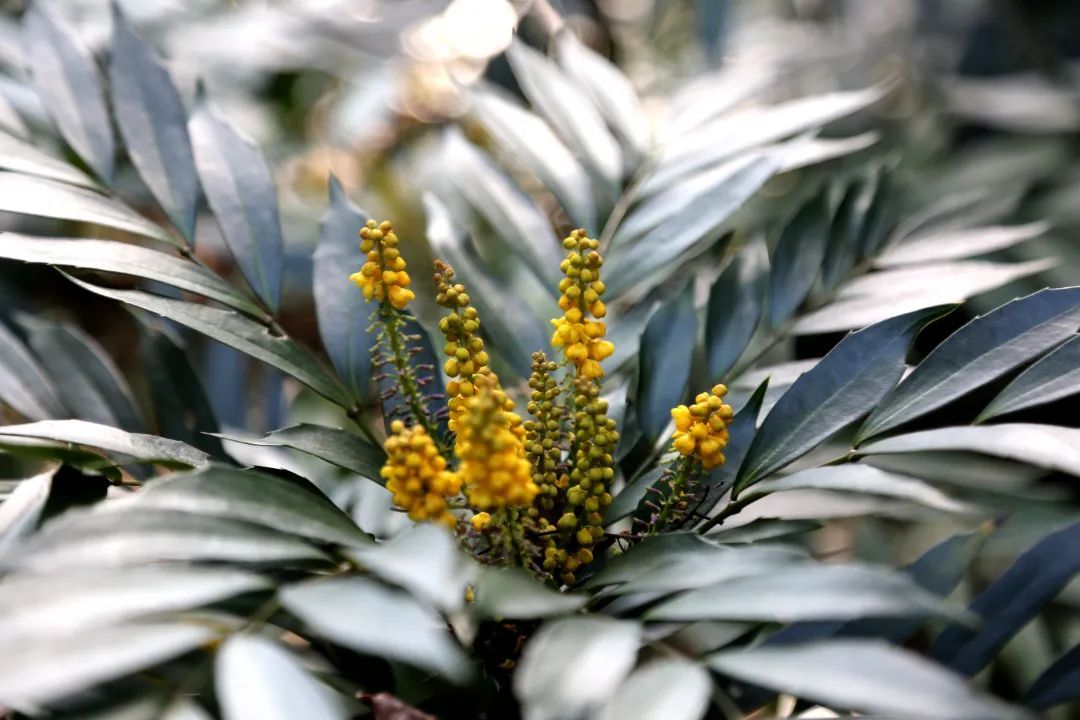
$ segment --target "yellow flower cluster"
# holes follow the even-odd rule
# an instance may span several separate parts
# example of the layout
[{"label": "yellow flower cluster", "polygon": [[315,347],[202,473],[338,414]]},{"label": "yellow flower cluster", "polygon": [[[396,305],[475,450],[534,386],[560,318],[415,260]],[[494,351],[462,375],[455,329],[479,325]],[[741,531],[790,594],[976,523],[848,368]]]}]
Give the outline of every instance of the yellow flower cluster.
[{"label": "yellow flower cluster", "polygon": [[600,278],[600,268],[603,262],[601,255],[597,252],[598,241],[587,237],[584,229],[576,229],[562,243],[569,253],[560,266],[566,277],[561,280],[559,286],[560,293],[559,306],[565,314],[551,321],[555,328],[551,345],[563,348],[565,356],[575,364],[578,376],[586,378],[599,378],[605,374],[599,363],[614,352],[614,344],[603,339],[606,333],[606,324],[598,319],[606,317],[606,307],[600,298],[606,288]]},{"label": "yellow flower cluster", "polygon": [[408,288],[411,280],[406,270],[406,263],[397,248],[398,239],[389,220],[378,224],[373,220],[369,220],[360,232],[361,243],[360,250],[367,254],[367,260],[360,271],[351,275],[350,279],[362,289],[366,300],[382,301],[387,298],[391,305],[398,310],[403,310],[416,295]]},{"label": "yellow flower cluster", "polygon": [[507,401],[506,394],[486,380],[480,382],[476,394],[465,399],[465,411],[458,431],[455,452],[460,461],[459,471],[470,506],[480,511],[510,507],[523,507],[531,504],[539,489],[531,477],[531,467],[524,455],[522,439],[510,429],[514,418],[520,426],[520,418],[504,409]]},{"label": "yellow flower cluster", "polygon": [[461,481],[459,475],[447,469],[447,462],[439,453],[433,441],[423,427],[416,425],[407,428],[402,421],[396,420],[391,425],[391,436],[387,439],[385,447],[388,457],[379,474],[386,480],[386,487],[393,495],[393,502],[407,511],[411,519],[418,521],[428,520],[454,527],[457,519],[448,510],[447,498],[460,493]]},{"label": "yellow flower cluster", "polygon": [[728,425],[733,416],[733,410],[731,406],[724,403],[722,398],[726,395],[727,389],[723,384],[718,384],[712,388],[711,393],[701,393],[696,396],[695,403],[689,406],[681,405],[672,409],[671,414],[675,422],[676,431],[673,436],[673,447],[684,456],[694,455],[701,463],[702,467],[708,470],[717,467],[725,462],[723,451],[729,441]]},{"label": "yellow flower cluster", "polygon": [[527,410],[535,419],[524,422],[526,456],[532,466],[533,478],[541,490],[536,507],[530,508],[529,517],[539,518],[540,512],[553,510],[560,490],[568,486],[568,477],[559,471],[563,439],[560,420],[563,416],[565,408],[558,404],[560,387],[552,375],[558,366],[549,360],[544,352],[537,352],[532,355],[532,372],[528,382],[531,392]]}]

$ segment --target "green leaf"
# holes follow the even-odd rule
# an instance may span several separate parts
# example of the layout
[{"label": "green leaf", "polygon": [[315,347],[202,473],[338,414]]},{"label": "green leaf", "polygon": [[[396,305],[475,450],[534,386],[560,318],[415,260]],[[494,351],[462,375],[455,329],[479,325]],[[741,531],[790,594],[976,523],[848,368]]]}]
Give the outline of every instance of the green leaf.
[{"label": "green leaf", "polygon": [[560,720],[571,717],[577,717],[609,700],[634,665],[638,648],[642,640],[642,627],[636,622],[620,621],[598,616],[561,618],[542,626],[526,645],[514,679],[514,692],[524,708],[524,715],[532,720]]},{"label": "green leaf", "polygon": [[215,639],[215,633],[210,628],[195,625],[146,623],[102,628],[71,636],[53,638],[46,642],[9,646],[0,658],[0,694],[6,706],[36,714],[42,704],[68,696],[92,686],[137,672],[197,649]]},{"label": "green leaf", "polygon": [[857,434],[856,444],[928,413],[1003,375],[1073,336],[1080,324],[1080,287],[1042,291],[1008,303],[967,323],[934,349],[896,389],[883,399]]},{"label": "green leaf", "polygon": [[219,436],[232,441],[252,445],[286,447],[300,451],[355,473],[381,485],[385,484],[379,472],[386,456],[382,449],[352,432],[313,424],[305,423],[273,431],[261,438],[228,434]]},{"label": "green leaf", "polygon": [[0,132],[0,168],[41,177],[96,190],[97,184],[80,170],[64,161],[42,151],[29,143],[4,132]]},{"label": "green leaf", "polygon": [[110,55],[110,82],[114,115],[130,159],[151,192],[174,225],[189,241],[193,241],[199,189],[191,144],[187,131],[185,110],[179,95],[167,71],[151,48],[131,30],[117,3],[112,2],[112,41]]},{"label": "green leaf", "polygon": [[1077,700],[1080,696],[1080,645],[1077,645],[1053,662],[1032,684],[1025,694],[1023,704],[1039,711],[1044,711],[1060,704]]},{"label": "green leaf", "polygon": [[826,198],[822,195],[803,206],[782,231],[772,258],[772,271],[769,283],[769,323],[775,327],[792,315],[807,296],[817,276],[824,257],[829,236],[830,216]]},{"label": "green leaf", "polygon": [[821,267],[821,282],[824,290],[831,291],[845,279],[855,265],[859,249],[858,234],[871,197],[868,184],[855,182],[847,188],[835,212],[829,234],[829,239]]},{"label": "green leaf", "polygon": [[349,716],[341,699],[327,687],[318,682],[293,655],[277,644],[263,637],[251,635],[234,635],[224,643],[217,656],[214,675],[215,688],[224,720],[283,720],[300,717],[312,720],[346,720]]},{"label": "green leaf", "polygon": [[338,508],[313,485],[297,478],[291,479],[252,470],[243,470],[223,465],[214,465],[205,469],[189,473],[175,474],[148,482],[137,496],[137,503],[140,507],[237,519],[329,543],[352,544],[368,542],[368,538],[343,511]]},{"label": "green leaf", "polygon": [[[105,499],[109,484],[103,477],[86,475],[67,465],[61,466],[20,482],[12,493],[0,506],[0,550],[12,546],[22,538],[29,536],[46,522],[73,508],[91,504]],[[0,595],[4,586],[0,584]]]},{"label": "green leaf", "polygon": [[816,531],[824,527],[821,523],[809,520],[788,520],[773,518],[764,518],[731,528],[721,528],[716,531],[708,533],[706,537],[715,542],[727,545],[750,544],[760,542],[780,540]]},{"label": "green leaf", "polygon": [[769,279],[767,249],[762,239],[757,238],[739,251],[717,279],[710,290],[705,328],[705,345],[709,375],[712,380],[720,380],[733,366],[747,346],[760,320]]},{"label": "green leaf", "polygon": [[1053,402],[1080,392],[1080,338],[1074,337],[1058,347],[1029,367],[1004,388],[979,415],[976,422],[981,422],[994,417]]},{"label": "green leaf", "polygon": [[605,511],[604,518],[604,526],[610,525],[634,513],[648,494],[649,489],[657,482],[663,471],[663,467],[657,467],[644,473],[627,485],[615,495],[612,502]]},{"label": "green leaf", "polygon": [[125,456],[128,461],[138,463],[154,463],[169,466],[185,466],[198,467],[207,464],[209,458],[204,452],[178,441],[149,435],[126,432],[117,428],[80,420],[46,420],[28,424],[0,426],[0,439],[15,437],[37,438],[93,447]]},{"label": "green leaf", "polygon": [[656,621],[726,620],[789,623],[808,620],[849,619],[869,617],[943,617],[973,622],[973,617],[961,609],[948,607],[936,596],[921,589],[902,574],[889,569],[865,565],[814,565],[782,568],[763,568],[689,591],[659,604],[646,612],[645,619]]},{"label": "green leaf", "polygon": [[1080,429],[1038,424],[1010,423],[990,426],[970,426],[948,427],[900,435],[868,443],[857,450],[860,455],[878,455],[940,452],[973,452],[1017,461],[1034,466],[1080,476]]},{"label": "green leaf", "polygon": [[94,567],[121,567],[166,562],[226,562],[238,564],[260,565],[275,568],[326,562],[326,556],[311,545],[296,537],[228,517],[194,515],[173,510],[161,510],[129,502],[112,502],[95,510],[67,514],[17,546],[17,552],[7,552],[0,560],[0,566],[39,572],[64,572]]},{"label": "green leaf", "polygon": [[739,469],[733,490],[733,497],[754,483],[788,464],[815,447],[834,433],[872,410],[893,387],[902,375],[909,346],[922,326],[952,308],[936,307],[895,317],[845,337],[815,367],[799,377],[769,413],[753,440]]},{"label": "green leaf", "polygon": [[713,689],[708,672],[698,664],[683,659],[657,659],[635,670],[622,684],[608,703],[593,716],[598,720],[623,720],[628,717],[637,720],[698,720],[704,716],[709,705]]},{"label": "green leaf", "polygon": [[[265,160],[252,141],[240,135],[203,98],[188,123],[197,171],[206,196],[227,245],[248,284],[275,314],[279,306],[283,267],[284,245],[278,208],[277,189]],[[345,274],[349,268],[339,268]]]},{"label": "green leaf", "polygon": [[482,566],[473,584],[475,600],[470,609],[477,617],[497,620],[524,620],[570,614],[584,607],[588,600],[586,595],[555,591],[537,581],[534,577],[516,568],[497,568],[490,566]]},{"label": "green leaf", "polygon": [[555,64],[516,38],[506,50],[506,56],[522,91],[537,111],[544,116],[577,157],[584,159],[592,172],[614,189],[619,186],[623,171],[623,162],[619,148],[596,108],[585,93],[566,77]]},{"label": "green leaf", "polygon": [[160,227],[117,200],[88,189],[44,178],[8,172],[0,172],[0,211],[95,224],[117,229],[169,243],[176,244],[175,240]]},{"label": "green leaf", "polygon": [[19,321],[27,329],[29,343],[54,381],[61,400],[76,418],[111,426],[118,426],[130,432],[136,432],[146,428],[126,380],[104,349],[91,337],[70,324],[46,322],[28,315]]},{"label": "green leaf", "polygon": [[38,263],[116,273],[149,279],[188,291],[211,299],[260,319],[267,317],[266,313],[245,294],[230,285],[206,267],[174,255],[138,245],[107,240],[46,238],[4,232],[0,237],[0,257],[31,263]]},{"label": "green leaf", "polygon": [[1013,565],[972,602],[969,609],[984,621],[978,630],[952,625],[939,634],[930,650],[930,656],[958,672],[973,676],[997,656],[1000,649],[1073,579],[1080,570],[1080,523],[1075,523],[1044,538],[1017,559]]},{"label": "green leaf", "polygon": [[350,279],[350,268],[360,269],[367,259],[359,248],[358,234],[368,218],[361,210],[351,203],[337,178],[331,175],[329,181],[329,204],[320,221],[320,238],[314,254],[313,291],[320,337],[333,366],[357,399],[367,395],[372,373],[371,349],[375,338],[366,330],[377,304],[365,301],[363,293]]},{"label": "green leaf", "polygon": [[464,654],[439,616],[404,593],[390,589],[368,578],[356,577],[337,577],[287,586],[279,592],[283,607],[295,615],[316,634],[358,652],[396,660],[438,673],[451,680],[464,681],[471,673]]},{"label": "green leaf", "polygon": [[35,359],[19,338],[10,331],[4,323],[0,322],[0,401],[8,405],[21,415],[32,420],[41,420],[67,414],[57,395],[56,388]]},{"label": "green leaf", "polygon": [[650,444],[658,441],[671,421],[671,410],[685,398],[691,367],[692,351],[696,341],[697,321],[693,304],[693,283],[688,283],[680,292],[657,309],[650,318],[641,337],[637,380],[636,405],[637,418],[646,439]]},{"label": "green leaf", "polygon": [[904,241],[884,253],[875,263],[879,266],[892,266],[931,262],[939,262],[983,255],[1007,248],[1045,233],[1049,227],[1048,223],[1038,222],[1017,226],[996,226],[960,229],[931,234]]},{"label": "green leaf", "polygon": [[902,717],[943,718],[1020,718],[1025,714],[989,697],[981,696],[961,678],[910,652],[880,642],[846,640],[820,642],[788,647],[768,647],[723,651],[707,657],[706,663],[716,671],[747,682],[765,686],[838,709],[852,709],[869,713]]},{"label": "green leaf", "polygon": [[272,335],[267,328],[235,312],[164,297],[140,291],[112,289],[99,286],[68,276],[73,282],[91,292],[127,303],[172,320],[225,344],[281,370],[342,407],[347,408],[352,404],[347,392],[333,376],[314,358],[291,339]]},{"label": "green leaf", "polygon": [[461,610],[465,600],[465,586],[469,581],[472,571],[452,534],[442,527],[427,523],[410,526],[388,541],[348,549],[347,553],[357,564],[388,582],[400,586],[442,611],[453,612]]},{"label": "green leaf", "polygon": [[115,148],[100,75],[92,56],[66,22],[44,8],[43,3],[34,1],[23,16],[23,45],[26,55],[26,65],[33,81],[34,89],[65,140],[106,184],[112,180]]},{"label": "green leaf", "polygon": [[707,506],[703,504],[700,511],[707,515],[721,498],[722,494],[732,487],[735,479],[743,463],[757,431],[757,425],[769,386],[770,379],[766,377],[736,414],[728,425],[729,441],[725,451],[725,463],[711,472],[708,479],[709,495],[714,499]]}]

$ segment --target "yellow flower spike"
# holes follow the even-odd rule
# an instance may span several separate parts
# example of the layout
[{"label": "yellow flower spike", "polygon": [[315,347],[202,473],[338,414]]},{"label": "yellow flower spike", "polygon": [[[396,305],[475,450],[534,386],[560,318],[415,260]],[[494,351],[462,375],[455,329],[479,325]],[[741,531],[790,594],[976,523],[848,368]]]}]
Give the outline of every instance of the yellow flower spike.
[{"label": "yellow flower spike", "polygon": [[394,503],[408,512],[411,519],[418,521],[430,520],[454,527],[457,521],[448,508],[447,498],[459,494],[462,483],[458,474],[448,470],[446,460],[440,454],[434,442],[421,425],[406,427],[402,421],[396,420],[391,425],[391,434],[386,443],[387,459],[380,471],[381,477],[385,479],[387,489],[392,493]]},{"label": "yellow flower spike", "polygon": [[672,409],[671,414],[675,423],[676,431],[673,436],[673,448],[684,456],[692,456],[699,461],[704,469],[710,470],[723,464],[725,460],[723,453],[729,438],[727,426],[733,415],[733,409],[721,400],[727,392],[726,386],[718,384],[712,388],[711,393],[700,393],[695,398],[695,403],[690,406],[681,405]]},{"label": "yellow flower spike", "polygon": [[525,456],[522,438],[512,430],[514,415],[505,409],[506,395],[485,382],[480,385],[478,394],[467,399],[459,424],[455,451],[460,461],[459,473],[470,505],[481,512],[510,507],[524,507],[531,504],[539,490],[531,475],[531,466]]},{"label": "yellow flower spike", "polygon": [[606,333],[606,324],[599,320],[606,316],[606,307],[600,298],[606,288],[599,278],[603,259],[597,251],[598,241],[588,237],[583,229],[576,229],[562,243],[568,254],[560,266],[566,277],[559,282],[560,297],[558,304],[564,315],[551,321],[555,328],[551,342],[554,347],[562,348],[564,356],[575,365],[577,376],[589,379],[603,378],[604,372],[599,363],[614,353],[614,345],[609,341],[601,340]]},{"label": "yellow flower spike", "polygon": [[365,227],[360,230],[361,250],[367,254],[367,261],[358,273],[353,273],[349,278],[362,289],[365,299],[382,301],[386,298],[395,309],[403,310],[416,295],[406,287],[410,284],[410,277],[405,270],[406,264],[396,247],[399,242],[389,221],[378,223],[374,220],[368,220]]}]

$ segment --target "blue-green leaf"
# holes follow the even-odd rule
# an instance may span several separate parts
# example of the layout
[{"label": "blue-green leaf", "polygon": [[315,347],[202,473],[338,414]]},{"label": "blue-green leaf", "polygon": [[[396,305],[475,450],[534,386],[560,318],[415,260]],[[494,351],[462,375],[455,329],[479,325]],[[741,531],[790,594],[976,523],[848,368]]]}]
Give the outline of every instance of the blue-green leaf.
[{"label": "blue-green leaf", "polygon": [[1036,237],[1045,233],[1049,226],[1044,221],[1024,225],[969,228],[928,234],[904,241],[885,252],[875,263],[880,266],[889,266],[928,262],[938,262],[985,255]]},{"label": "blue-green leaf", "polygon": [[220,436],[235,442],[253,445],[290,448],[313,456],[383,485],[379,470],[385,459],[385,454],[382,449],[356,434],[340,429],[305,423],[273,431],[260,438],[228,434]]},{"label": "blue-green leaf", "polygon": [[870,412],[895,385],[902,375],[908,349],[915,336],[925,324],[949,310],[952,306],[940,306],[895,317],[848,335],[812,369],[800,376],[769,413],[753,441],[736,479],[733,495],[803,455],[843,427]]},{"label": "blue-green leaf", "polygon": [[756,239],[736,253],[730,264],[720,275],[710,290],[705,329],[705,347],[710,378],[718,382],[733,366],[748,344],[760,320],[768,282],[768,252],[762,239]]},{"label": "blue-green leaf", "polygon": [[188,124],[199,178],[227,245],[249,285],[274,313],[279,307],[283,267],[284,245],[278,209],[277,189],[265,161],[253,142],[241,135],[211,107],[203,98]]},{"label": "blue-green leaf", "polygon": [[755,390],[747,401],[737,412],[728,426],[729,439],[725,452],[725,463],[711,472],[707,481],[711,502],[703,505],[700,512],[708,514],[728,489],[732,486],[749,450],[757,430],[757,424],[764,403],[770,380],[766,378]]},{"label": "blue-green leaf", "polygon": [[164,66],[148,45],[133,32],[115,1],[112,5],[113,34],[110,61],[110,81],[114,114],[129,156],[145,183],[174,225],[189,241],[193,241],[199,188],[191,145],[187,132],[185,111],[181,99]]},{"label": "blue-green leaf", "polygon": [[1043,711],[1060,704],[1080,699],[1080,645],[1077,645],[1060,657],[1039,675],[1025,694],[1023,703],[1036,710]]},{"label": "blue-green leaf", "polygon": [[856,444],[926,414],[995,379],[1073,336],[1080,324],[1080,288],[1065,288],[1042,291],[1011,302],[985,315],[976,318],[958,330],[932,351],[901,384],[880,403],[858,433]]},{"label": "blue-green leaf", "polygon": [[856,261],[858,253],[858,234],[869,199],[865,184],[854,183],[847,189],[836,210],[830,230],[830,235],[821,267],[821,281],[824,290],[833,290],[851,271]]},{"label": "blue-green leaf", "polygon": [[783,230],[772,257],[772,271],[769,284],[769,322],[774,328],[788,318],[805,299],[815,280],[824,257],[829,234],[830,224],[829,209],[824,195],[805,204]]},{"label": "blue-green leaf", "polygon": [[0,168],[20,173],[24,173],[96,190],[98,184],[86,174],[74,166],[43,151],[29,142],[15,137],[5,132],[0,131]]},{"label": "blue-green leaf", "polygon": [[38,2],[32,2],[23,18],[24,46],[29,70],[36,90],[64,139],[104,182],[110,183],[113,171],[115,147],[100,75],[92,56],[68,25]]},{"label": "blue-green leaf", "polygon": [[1053,402],[1080,392],[1080,337],[1074,337],[1045,356],[1024,371],[996,396],[978,417],[977,422],[1013,412]]},{"label": "blue-green leaf", "polygon": [[646,439],[651,443],[658,440],[671,420],[670,411],[685,397],[697,327],[697,322],[693,304],[693,285],[689,282],[680,293],[657,309],[649,320],[642,335],[639,358],[636,404],[637,417]]},{"label": "blue-green leaf", "polygon": [[[101,475],[86,475],[67,465],[62,465],[34,477],[22,480],[0,506],[0,550],[32,534],[46,522],[72,508],[92,504],[104,499],[110,483]],[[10,616],[10,608],[4,608],[5,612],[0,615],[0,628]],[[4,605],[0,599],[0,609]]]},{"label": "blue-green leaf", "polygon": [[0,322],[0,400],[31,421],[66,415],[65,410],[58,397],[55,386],[22,341],[10,331],[4,323]]},{"label": "blue-green leaf", "polygon": [[79,420],[45,420],[34,423],[0,426],[0,438],[18,437],[23,438],[35,438],[98,448],[141,463],[158,463],[163,465],[199,467],[208,464],[209,458],[205,453],[181,442],[149,435],[128,432],[112,427]]}]

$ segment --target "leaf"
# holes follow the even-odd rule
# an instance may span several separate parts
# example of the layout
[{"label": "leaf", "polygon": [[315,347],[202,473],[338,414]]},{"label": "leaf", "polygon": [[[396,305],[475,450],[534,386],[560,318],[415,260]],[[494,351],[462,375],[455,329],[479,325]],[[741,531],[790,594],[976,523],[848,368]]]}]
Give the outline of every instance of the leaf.
[{"label": "leaf", "polygon": [[697,321],[693,305],[693,283],[688,283],[680,292],[657,309],[649,319],[641,338],[637,381],[636,408],[638,421],[649,444],[657,442],[671,421],[671,409],[684,399],[689,378],[692,352],[696,340]]},{"label": "leaf", "polygon": [[8,405],[21,415],[31,420],[41,420],[66,414],[52,382],[22,341],[10,331],[4,323],[0,322],[0,401]]},{"label": "leaf", "polygon": [[585,606],[589,598],[584,595],[557,591],[537,582],[534,577],[516,568],[497,568],[490,566],[482,566],[473,585],[475,600],[470,609],[479,617],[498,621],[509,620],[525,620],[571,614]]},{"label": "leaf", "polygon": [[114,115],[130,159],[151,192],[175,226],[188,241],[193,241],[199,189],[191,143],[187,133],[185,111],[179,95],[167,71],[151,48],[131,30],[118,5],[115,1],[112,6],[112,39],[109,74]]},{"label": "leaf", "polygon": [[544,116],[577,157],[584,159],[594,173],[614,190],[620,183],[623,171],[621,152],[596,108],[587,96],[563,74],[560,69],[541,54],[515,39],[506,50],[506,56],[523,93],[540,114]]},{"label": "leaf", "polygon": [[1012,566],[973,601],[969,609],[983,620],[978,630],[951,625],[943,630],[930,649],[930,656],[957,672],[972,676],[987,665],[1007,642],[1019,631],[1080,572],[1080,523],[1075,523],[1047,536],[1018,558]]},{"label": "leaf", "polygon": [[1039,711],[1044,711],[1062,703],[1074,701],[1080,697],[1080,645],[1074,647],[1056,660],[1045,670],[1038,677],[1024,695],[1023,704]]},{"label": "leaf", "polygon": [[284,720],[301,716],[313,720],[345,720],[349,715],[340,699],[327,687],[318,682],[300,663],[294,656],[277,644],[264,637],[240,634],[230,637],[222,646],[217,657],[214,674],[214,684],[224,720]]},{"label": "leaf", "polygon": [[[198,175],[227,245],[249,285],[274,314],[279,308],[283,267],[284,245],[278,208],[277,189],[264,159],[252,141],[240,135],[203,98],[188,123]],[[346,273],[348,268],[339,268],[339,272]]]},{"label": "leaf", "polygon": [[760,237],[738,251],[710,289],[705,330],[705,346],[710,379],[719,380],[730,370],[747,346],[760,320],[769,279],[767,248]]},{"label": "leaf", "polygon": [[243,594],[271,589],[270,583],[257,575],[232,569],[196,568],[177,566],[137,566],[118,569],[90,569],[51,575],[13,575],[0,584],[0,636],[7,646],[17,642],[33,642],[48,638],[59,638],[142,617],[203,607]]},{"label": "leaf", "polygon": [[61,637],[45,642],[8,647],[0,659],[0,694],[6,706],[34,712],[44,703],[70,695],[95,685],[139,671],[195,650],[214,639],[215,633],[207,627],[173,623],[117,626],[97,629],[75,636]]},{"label": "leaf", "polygon": [[1075,335],[1080,321],[1080,287],[1055,290],[1045,290],[1011,302],[966,324],[934,349],[897,388],[882,400],[858,433],[855,445],[928,413],[999,377]]},{"label": "leaf", "polygon": [[859,248],[859,233],[870,199],[872,189],[866,183],[853,183],[846,190],[835,212],[830,230],[828,243],[821,267],[821,282],[824,290],[832,290],[843,281],[855,265]]},{"label": "leaf", "polygon": [[387,588],[368,578],[356,577],[338,577],[287,586],[280,591],[281,604],[318,635],[358,652],[404,662],[438,673],[451,680],[464,681],[470,673],[466,658],[443,621],[433,612],[404,593]]},{"label": "leaf", "polygon": [[136,503],[118,501],[98,506],[96,510],[68,514],[37,533],[0,558],[0,566],[41,573],[70,571],[91,568],[123,567],[166,562],[207,562],[261,565],[277,568],[326,562],[326,556],[311,545],[296,537],[226,517],[204,516],[140,506]]},{"label": "leaf", "polygon": [[799,377],[769,413],[750,445],[734,484],[733,497],[754,483],[788,464],[813,448],[837,431],[872,410],[893,387],[902,375],[909,346],[921,328],[951,308],[936,307],[895,317],[845,337],[814,367]]},{"label": "leaf", "polygon": [[729,216],[759,190],[778,168],[779,154],[774,151],[735,160],[719,169],[715,175],[709,189],[693,199],[683,209],[659,224],[631,245],[622,246],[610,255],[604,275],[610,296],[616,297],[637,284],[657,274],[656,270],[676,262],[683,256],[704,250],[704,243],[715,240]]},{"label": "leaf", "polygon": [[136,499],[140,507],[237,519],[328,543],[351,544],[368,542],[368,538],[343,511],[338,508],[313,485],[297,478],[289,479],[252,470],[243,470],[223,465],[214,465],[205,469],[189,473],[175,474],[146,483]]},{"label": "leaf", "polygon": [[29,132],[25,124],[20,116],[6,96],[0,93],[0,129],[13,136],[24,140],[29,138]]},{"label": "leaf", "polygon": [[663,467],[657,467],[644,473],[625,486],[614,497],[612,502],[605,511],[603,523],[606,527],[634,513],[648,494],[649,489],[655,485],[663,471]]},{"label": "leaf", "polygon": [[352,432],[313,424],[305,423],[270,432],[261,438],[228,434],[220,435],[225,439],[250,445],[286,447],[300,451],[355,473],[381,485],[385,484],[379,472],[386,456],[382,449]]},{"label": "leaf", "polygon": [[245,294],[234,288],[206,267],[174,255],[138,245],[107,240],[46,238],[4,232],[0,237],[0,257],[31,263],[38,263],[116,273],[144,278],[167,284],[211,299],[260,319],[267,317],[266,313]]},{"label": "leaf", "polygon": [[853,709],[873,714],[930,718],[1018,718],[1024,715],[992,698],[980,695],[962,679],[910,652],[876,641],[845,640],[820,642],[788,647],[765,647],[723,651],[706,658],[707,666],[719,672],[744,681],[765,686],[838,709]]},{"label": "leaf", "polygon": [[388,541],[349,548],[348,554],[359,565],[386,581],[402,587],[439,609],[449,612],[459,611],[465,603],[465,587],[472,573],[452,534],[442,527],[427,523],[412,525]]},{"label": "leaf", "polygon": [[684,593],[661,603],[646,612],[644,619],[658,621],[728,620],[787,623],[810,620],[863,618],[868,617],[943,617],[973,621],[973,617],[959,609],[948,607],[936,596],[921,589],[900,573],[888,569],[865,565],[813,565],[784,568],[781,572],[765,568]]},{"label": "leaf", "polygon": [[198,467],[204,465],[210,460],[205,453],[181,442],[143,434],[125,432],[117,428],[80,420],[46,420],[28,424],[0,426],[0,439],[15,437],[37,438],[93,447],[128,457],[131,462],[163,464],[169,466],[187,466]]},{"label": "leaf", "polygon": [[4,132],[0,132],[0,168],[59,181],[96,190],[97,185],[92,179],[75,167],[40,150],[29,143],[18,139]]},{"label": "leaf", "polygon": [[525,720],[557,720],[578,716],[608,700],[633,666],[642,637],[642,627],[636,622],[614,620],[599,616],[562,618],[545,624],[527,643],[514,679],[514,693],[523,706]]},{"label": "leaf", "polygon": [[[0,550],[11,547],[21,539],[30,535],[46,522],[73,508],[94,503],[105,498],[109,484],[104,477],[86,475],[67,465],[61,466],[20,482],[14,491],[0,506]],[[0,583],[0,595],[4,586]]]},{"label": "leaf", "polygon": [[1053,260],[1037,260],[1029,262],[1005,264],[981,261],[965,261],[897,268],[866,275],[846,285],[841,291],[836,301],[801,317],[795,324],[794,333],[800,335],[827,333],[859,328],[902,313],[941,304],[954,304],[1027,276],[1044,271],[1055,264]]},{"label": "leaf", "polygon": [[1017,226],[996,226],[960,229],[931,234],[904,241],[890,249],[877,259],[876,264],[883,267],[918,263],[946,261],[987,254],[1004,249],[1044,234],[1049,227],[1048,223],[1038,222]]},{"label": "leaf", "polygon": [[140,291],[112,289],[95,285],[67,276],[73,282],[91,292],[127,303],[177,322],[279,369],[345,409],[352,405],[346,391],[326,369],[307,352],[289,338],[272,335],[267,328],[234,312],[159,296]]},{"label": "leaf", "polygon": [[127,382],[105,350],[91,337],[72,325],[42,321],[28,315],[19,320],[27,330],[29,343],[53,379],[62,403],[79,419],[125,429],[130,432],[144,430],[145,426]]},{"label": "leaf", "polygon": [[824,258],[829,234],[830,217],[827,202],[823,195],[803,206],[782,231],[772,258],[772,271],[769,283],[769,322],[775,328],[793,313],[807,296],[817,276]]},{"label": "leaf", "polygon": [[155,224],[120,202],[91,190],[44,178],[8,172],[0,172],[0,211],[95,224],[117,229],[169,243],[175,243],[171,236]]},{"label": "leaf", "polygon": [[44,8],[42,1],[31,2],[23,18],[23,42],[27,68],[32,78],[35,91],[66,141],[103,181],[110,183],[113,173],[115,149],[100,74],[92,56],[69,26],[58,17]]},{"label": "leaf", "polygon": [[706,537],[715,542],[727,545],[750,544],[767,541],[773,541],[813,532],[822,528],[822,524],[814,521],[806,520],[788,520],[773,518],[763,518],[732,528],[721,528],[716,531],[708,533]]},{"label": "leaf", "polygon": [[705,715],[712,696],[712,682],[707,671],[697,664],[683,659],[657,659],[635,670],[621,685],[607,704],[593,716],[594,720],[621,720],[632,717],[636,720],[697,720]]},{"label": "leaf", "polygon": [[375,340],[367,330],[369,319],[378,304],[366,302],[362,292],[349,278],[348,268],[362,268],[366,258],[359,248],[358,234],[368,218],[361,210],[351,203],[337,178],[331,175],[329,179],[329,204],[320,221],[320,239],[314,253],[313,290],[320,337],[332,364],[356,399],[367,396],[372,374],[371,348]]},{"label": "leaf", "polygon": [[981,422],[991,418],[1029,408],[1047,404],[1080,392],[1080,338],[1074,337],[1056,348],[1025,370],[1003,389],[979,415],[975,422]]},{"label": "leaf", "polygon": [[886,472],[867,465],[857,464],[842,465],[812,468],[781,477],[759,482],[749,494],[751,497],[792,490],[809,489],[850,492],[879,495],[912,502],[945,512],[956,513],[972,512],[972,506],[952,499],[936,488],[918,479]]}]

